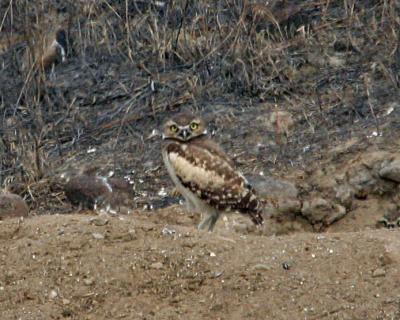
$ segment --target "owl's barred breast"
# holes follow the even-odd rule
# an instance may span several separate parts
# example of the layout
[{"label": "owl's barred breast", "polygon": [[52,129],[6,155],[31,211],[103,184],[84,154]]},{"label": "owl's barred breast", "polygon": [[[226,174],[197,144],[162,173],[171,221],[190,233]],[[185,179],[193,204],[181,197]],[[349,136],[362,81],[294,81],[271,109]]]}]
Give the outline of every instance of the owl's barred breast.
[{"label": "owl's barred breast", "polygon": [[238,211],[242,213],[249,214],[255,224],[262,224],[262,218],[260,214],[260,204],[253,189],[248,183],[244,176],[236,169],[233,163],[222,150],[221,148],[210,140],[205,138],[194,139],[187,143],[175,141],[171,142],[165,147],[165,151],[178,179],[184,187],[189,189],[192,193],[210,205],[220,210],[227,211]]}]

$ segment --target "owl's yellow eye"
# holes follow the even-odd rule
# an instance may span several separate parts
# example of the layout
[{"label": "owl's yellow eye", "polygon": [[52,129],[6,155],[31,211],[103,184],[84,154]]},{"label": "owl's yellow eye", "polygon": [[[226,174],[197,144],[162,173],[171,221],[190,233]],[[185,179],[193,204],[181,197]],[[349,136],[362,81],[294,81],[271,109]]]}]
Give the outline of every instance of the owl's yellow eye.
[{"label": "owl's yellow eye", "polygon": [[190,129],[193,130],[194,130],[198,129],[199,125],[198,123],[194,122],[193,121],[190,125]]},{"label": "owl's yellow eye", "polygon": [[175,125],[171,125],[169,128],[172,133],[176,133],[178,131],[178,127]]}]

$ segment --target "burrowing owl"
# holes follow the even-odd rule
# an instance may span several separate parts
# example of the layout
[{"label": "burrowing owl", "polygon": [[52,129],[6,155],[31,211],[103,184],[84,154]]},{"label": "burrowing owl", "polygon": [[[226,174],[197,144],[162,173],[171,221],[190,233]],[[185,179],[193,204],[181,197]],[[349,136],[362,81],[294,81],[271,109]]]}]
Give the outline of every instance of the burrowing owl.
[{"label": "burrowing owl", "polygon": [[249,215],[254,224],[263,224],[263,219],[261,213],[262,207],[255,194],[254,190],[240,171],[236,169],[233,162],[218,145],[207,137],[206,123],[201,119],[190,114],[183,113],[165,122],[163,130],[163,139],[165,143],[162,153],[166,167],[171,178],[179,191],[185,199],[188,210],[198,212],[206,215],[197,228],[212,230],[219,217],[220,213],[224,211],[235,211]]},{"label": "burrowing owl", "polygon": [[65,62],[66,58],[67,50],[67,32],[61,28],[56,30],[54,34],[46,36],[42,36],[40,40],[36,40],[36,42],[32,47],[28,47],[26,53],[25,53],[23,69],[26,70],[33,64],[37,65],[42,71],[46,71],[51,69],[56,63],[61,62]]},{"label": "burrowing owl", "polygon": [[54,64],[57,60],[61,60],[62,63],[66,60],[67,40],[66,31],[63,29],[58,29],[55,34],[55,36],[52,42],[44,52],[41,58],[41,67],[46,70]]}]

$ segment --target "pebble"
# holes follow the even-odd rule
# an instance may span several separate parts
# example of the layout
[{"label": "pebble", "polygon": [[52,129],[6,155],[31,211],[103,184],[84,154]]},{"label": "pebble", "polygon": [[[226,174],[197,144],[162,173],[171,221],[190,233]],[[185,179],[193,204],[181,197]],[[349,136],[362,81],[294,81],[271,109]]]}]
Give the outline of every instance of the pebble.
[{"label": "pebble", "polygon": [[383,167],[379,172],[379,176],[382,178],[394,181],[398,183],[400,183],[400,160],[396,160]]},{"label": "pebble", "polygon": [[372,274],[372,277],[383,277],[387,274],[386,273],[385,269],[381,268],[377,268],[379,269],[374,270]]},{"label": "pebble", "polygon": [[96,226],[103,226],[107,225],[109,221],[107,220],[109,219],[97,218],[92,218],[88,221],[90,221],[90,223]]},{"label": "pebble", "polygon": [[155,269],[159,270],[163,268],[163,263],[159,262],[156,262],[152,264],[149,266],[153,269]]},{"label": "pebble", "polygon": [[93,238],[97,240],[100,240],[104,239],[104,235],[103,235],[99,233],[92,233]]},{"label": "pebble", "polygon": [[88,286],[92,285],[93,283],[94,285],[94,279],[92,278],[85,278],[87,279],[83,279],[83,283]]},{"label": "pebble", "polygon": [[310,200],[303,201],[302,215],[312,223],[322,223],[326,225],[329,225],[345,216],[347,212],[346,211],[345,207],[338,204],[332,204],[326,200],[322,198],[317,197]]},{"label": "pebble", "polygon": [[165,235],[174,235],[176,232],[176,230],[172,228],[164,227],[162,231],[162,234]]},{"label": "pebble", "polygon": [[49,298],[51,299],[55,299],[58,295],[57,291],[55,290],[51,290],[49,294]]},{"label": "pebble", "polygon": [[263,198],[267,198],[271,197],[273,198],[296,199],[299,193],[297,188],[294,183],[281,179],[269,176],[262,176],[256,175],[258,176],[249,176],[250,185],[252,184],[258,195]]},{"label": "pebble", "polygon": [[213,278],[217,278],[221,276],[222,276],[223,272],[224,271],[215,271],[212,276]]},{"label": "pebble", "polygon": [[288,270],[291,268],[291,264],[288,262],[283,262],[282,265],[283,269]]},{"label": "pebble", "polygon": [[255,270],[270,270],[270,267],[268,265],[264,264],[257,264],[252,268]]}]

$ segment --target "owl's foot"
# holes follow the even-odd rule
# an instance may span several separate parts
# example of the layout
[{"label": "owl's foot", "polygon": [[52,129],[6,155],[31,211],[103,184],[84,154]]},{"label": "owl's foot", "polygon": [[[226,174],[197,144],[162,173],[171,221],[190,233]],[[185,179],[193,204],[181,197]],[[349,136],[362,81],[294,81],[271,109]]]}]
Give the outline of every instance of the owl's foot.
[{"label": "owl's foot", "polygon": [[217,212],[213,212],[207,216],[199,223],[198,228],[199,230],[203,230],[207,228],[208,226],[208,231],[211,232],[212,232],[217,221],[219,217],[219,213]]}]

